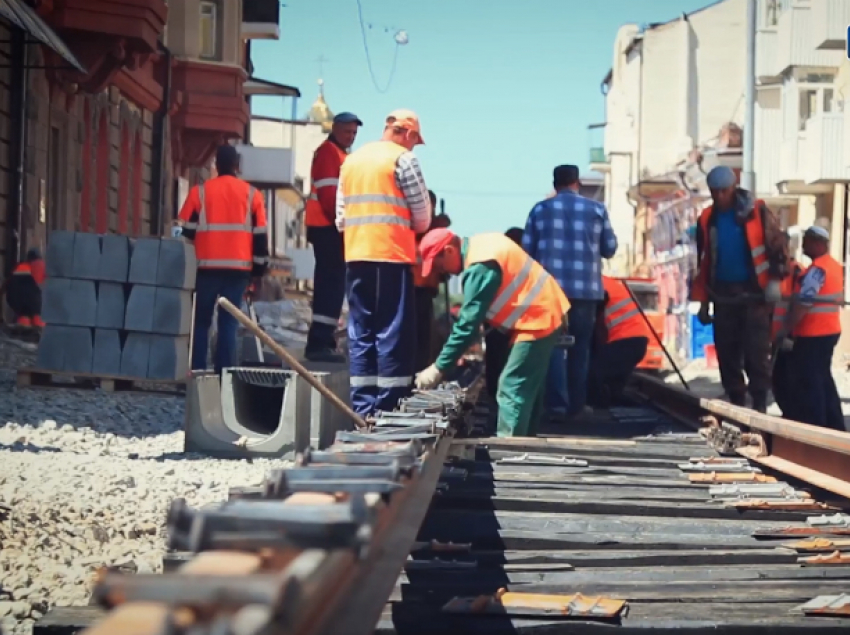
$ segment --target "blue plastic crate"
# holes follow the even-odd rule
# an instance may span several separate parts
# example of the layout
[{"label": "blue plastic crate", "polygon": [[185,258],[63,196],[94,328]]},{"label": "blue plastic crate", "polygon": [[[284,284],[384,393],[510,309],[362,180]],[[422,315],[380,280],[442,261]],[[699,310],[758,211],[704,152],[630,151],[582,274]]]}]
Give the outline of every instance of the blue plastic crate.
[{"label": "blue plastic crate", "polygon": [[705,325],[700,323],[696,315],[691,315],[691,359],[701,359],[705,357],[704,345],[714,343],[713,328],[713,324]]}]

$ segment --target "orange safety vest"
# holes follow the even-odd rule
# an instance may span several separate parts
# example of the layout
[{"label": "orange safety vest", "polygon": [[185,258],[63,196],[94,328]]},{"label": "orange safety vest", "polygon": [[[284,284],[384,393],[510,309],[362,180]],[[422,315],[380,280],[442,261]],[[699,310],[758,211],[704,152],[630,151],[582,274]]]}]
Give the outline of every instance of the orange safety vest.
[{"label": "orange safety vest", "polygon": [[799,292],[799,284],[801,269],[797,262],[792,259],[789,262],[791,274],[781,281],[780,286],[781,295],[782,299],[776,303],[773,310],[771,326],[771,339],[775,340],[778,336],[784,325],[788,315],[788,311],[792,295]]},{"label": "orange safety vest", "polygon": [[608,333],[607,341],[610,342],[630,338],[645,337],[651,340],[651,332],[625,285],[624,281],[602,275],[603,287],[608,296],[608,301],[605,308],[604,317]]},{"label": "orange safety vest", "polygon": [[497,262],[502,274],[501,284],[493,301],[486,314],[487,321],[500,330],[513,332],[511,342],[536,340],[548,336],[563,327],[565,316],[570,307],[570,303],[554,278],[538,263],[509,238],[500,233],[488,233],[469,238],[464,267],[477,263],[492,261]]},{"label": "orange safety vest", "polygon": [[411,213],[404,195],[396,183],[395,172],[397,160],[408,150],[390,141],[379,141],[367,144],[349,156],[343,164],[341,172],[341,185],[343,189],[344,213],[344,246],[346,262],[361,261],[387,262],[411,264],[416,263],[416,240],[411,224]]},{"label": "orange safety vest", "polygon": [[[716,253],[717,245],[716,231],[710,225],[712,214],[713,206],[709,206],[703,210],[698,222],[704,237],[704,248],[701,262],[698,265],[698,272],[692,283],[691,292],[691,300],[698,302],[709,302],[708,288],[714,281],[713,255]],[[763,200],[756,200],[754,207],[754,211],[752,215],[746,222],[744,227],[756,277],[760,288],[765,289],[767,285],[769,264],[767,258],[765,244],[764,229],[760,211],[764,205]]]},{"label": "orange safety vest", "polygon": [[[267,233],[267,228],[263,226],[254,227],[252,211],[256,203],[257,190],[246,182],[234,177],[217,177],[198,187],[199,191],[200,208],[194,244],[199,268],[251,270],[254,263],[253,244],[253,233]],[[207,208],[211,202],[212,214]]]},{"label": "orange safety vest", "polygon": [[334,225],[334,213],[329,218],[322,207],[319,197],[319,190],[325,188],[333,188],[333,200],[335,201],[341,167],[348,155],[345,151],[329,139],[321,144],[314,154],[311,170],[311,191],[306,203],[305,214],[305,225],[313,227],[322,227]]},{"label": "orange safety vest", "polygon": [[[798,337],[813,337],[833,335],[841,333],[840,316],[841,307],[837,304],[819,304],[815,302],[806,312],[794,329],[794,335]],[[842,301],[844,294],[844,274],[843,265],[827,254],[814,260],[807,272],[813,267],[821,268],[825,273],[825,279],[822,287],[817,295],[816,300]]]}]

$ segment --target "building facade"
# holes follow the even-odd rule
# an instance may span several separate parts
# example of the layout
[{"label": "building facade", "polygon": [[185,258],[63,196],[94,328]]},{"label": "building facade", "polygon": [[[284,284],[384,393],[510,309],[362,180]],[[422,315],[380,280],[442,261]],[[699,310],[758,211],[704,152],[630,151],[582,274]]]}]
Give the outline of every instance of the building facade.
[{"label": "building facade", "polygon": [[176,214],[178,177],[196,183],[205,173],[217,145],[244,137],[249,120],[250,40],[279,37],[279,3],[275,0],[128,0],[117,2],[94,0],[9,0],[0,11],[0,134],[0,240],[5,275],[28,248],[45,248],[48,231],[59,229],[98,232],[116,232],[134,236],[163,234]]}]

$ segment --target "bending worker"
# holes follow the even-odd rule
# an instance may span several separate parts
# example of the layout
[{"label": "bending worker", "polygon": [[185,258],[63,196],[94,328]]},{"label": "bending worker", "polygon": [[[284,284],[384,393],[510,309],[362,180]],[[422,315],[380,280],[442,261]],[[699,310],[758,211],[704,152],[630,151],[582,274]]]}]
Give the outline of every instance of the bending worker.
[{"label": "bending worker", "polygon": [[603,315],[596,322],[597,335],[599,343],[591,359],[589,378],[589,400],[592,406],[606,408],[617,402],[631,374],[645,356],[652,333],[631,295],[625,281],[602,275],[604,298],[600,308]]},{"label": "bending worker", "polygon": [[343,239],[335,224],[337,188],[342,164],[355,140],[362,122],[356,115],[346,112],[335,116],[330,134],[315,152],[311,169],[311,192],[306,205],[305,218],[307,241],[312,244],[315,260],[312,317],[305,350],[305,358],[312,361],[333,362],[345,362],[345,356],[338,352],[335,334],[338,327],[345,293],[345,265]]},{"label": "bending worker", "polygon": [[43,328],[45,325],[41,318],[42,296],[41,287],[45,279],[45,264],[38,249],[32,249],[27,252],[26,260],[19,263],[13,271],[11,276],[4,283],[0,293],[5,292],[6,302],[14,314],[16,324],[21,327],[28,327]]},{"label": "bending worker", "polygon": [[844,297],[844,267],[829,254],[829,232],[822,227],[814,226],[806,231],[803,238],[803,251],[812,261],[799,283],[799,302],[792,300],[789,322],[780,335],[784,340],[790,332],[793,336],[791,364],[796,389],[793,395],[796,402],[794,409],[795,418],[801,422],[837,430],[845,431],[841,402],[831,370],[833,353],[841,333],[840,318],[840,303]]},{"label": "bending worker", "polygon": [[[692,284],[691,299],[702,304],[697,318],[704,324],[711,323],[709,302],[714,302],[714,337],[722,384],[732,404],[746,406],[746,395],[749,389],[755,410],[766,412],[768,391],[771,385],[770,358],[770,325],[772,304],[780,299],[779,283],[788,273],[787,245],[775,217],[761,200],[754,201],[750,193],[738,187],[735,173],[725,165],[712,168],[706,178],[714,203],[702,212],[697,225],[698,272]],[[744,368],[748,377],[749,387],[744,377]]]},{"label": "bending worker", "polygon": [[343,232],[347,275],[346,287],[349,310],[348,328],[351,402],[353,409],[362,416],[371,416],[377,411],[390,411],[396,408],[399,400],[410,393],[415,364],[415,310],[413,268],[416,261],[416,235],[424,233],[431,224],[432,210],[418,161],[411,149],[423,143],[418,117],[410,110],[396,110],[386,118],[382,140],[367,144],[348,156],[342,167],[337,197],[337,226]]},{"label": "bending worker", "polygon": [[427,389],[436,386],[478,335],[485,318],[492,326],[511,333],[511,349],[499,381],[497,403],[499,408],[497,436],[504,437],[534,435],[541,416],[550,356],[565,325],[570,304],[555,279],[508,237],[496,233],[484,234],[462,240],[447,229],[438,229],[427,233],[420,244],[424,276],[434,270],[440,275],[461,273],[464,297],[458,320],[436,363],[417,375],[416,388]]},{"label": "bending worker", "polygon": [[[191,189],[179,215],[184,224],[182,234],[187,240],[194,241],[198,267],[197,275],[192,360],[192,371],[201,371],[206,369],[209,334],[217,297],[224,297],[239,307],[252,279],[257,287],[267,268],[269,252],[265,209],[262,195],[246,181],[239,179],[240,157],[235,147],[223,144],[218,150],[216,156],[217,176]],[[222,368],[236,366],[237,320],[229,313],[221,309],[218,313],[217,342],[214,364],[216,373],[221,373]]]}]

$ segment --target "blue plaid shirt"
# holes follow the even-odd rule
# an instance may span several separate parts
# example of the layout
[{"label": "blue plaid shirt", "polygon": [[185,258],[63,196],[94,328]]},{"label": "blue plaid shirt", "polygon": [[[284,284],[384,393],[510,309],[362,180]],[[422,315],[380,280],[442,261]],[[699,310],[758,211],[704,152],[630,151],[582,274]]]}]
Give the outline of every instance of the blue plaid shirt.
[{"label": "blue plaid shirt", "polygon": [[554,197],[540,202],[531,210],[526,225],[523,240],[523,247],[529,255],[539,262],[559,283],[569,300],[602,300],[604,296],[601,274],[601,259],[614,257],[618,244],[610,222],[606,208],[603,204],[581,196],[569,190],[564,190]]}]

